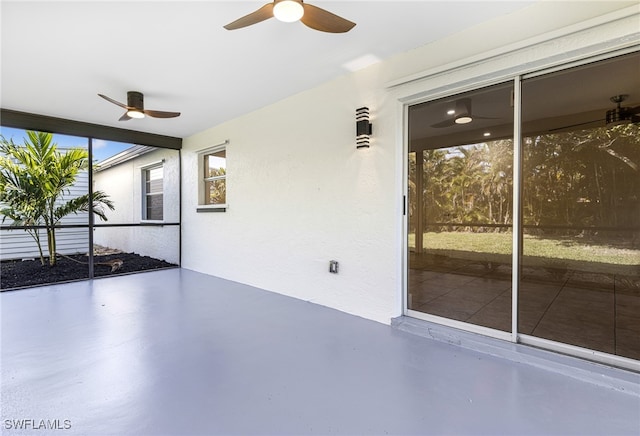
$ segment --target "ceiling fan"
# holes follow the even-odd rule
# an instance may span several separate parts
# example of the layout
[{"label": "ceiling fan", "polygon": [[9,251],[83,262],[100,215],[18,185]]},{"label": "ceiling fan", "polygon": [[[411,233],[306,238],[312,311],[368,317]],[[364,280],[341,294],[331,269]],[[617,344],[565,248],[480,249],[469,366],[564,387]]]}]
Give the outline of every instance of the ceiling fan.
[{"label": "ceiling fan", "polygon": [[606,111],[605,118],[602,118],[585,122],[574,124],[557,128],[551,129],[548,131],[557,131],[580,126],[584,126],[592,124],[605,122],[605,126],[609,127],[622,124],[636,123],[640,123],[640,106],[632,107],[622,107],[621,105],[629,96],[628,94],[614,95],[610,99],[611,103],[616,103],[617,107]]},{"label": "ceiling fan", "polygon": [[617,108],[606,111],[605,121],[607,126],[628,123],[636,123],[640,122],[640,106],[632,107],[621,107],[622,102],[628,98],[628,93],[611,97],[610,101],[617,104]]},{"label": "ceiling fan", "polygon": [[125,121],[134,118],[143,118],[147,115],[156,118],[171,118],[180,116],[180,112],[170,112],[144,109],[144,98],[142,93],[135,91],[127,91],[127,103],[126,105],[102,94],[97,94],[102,98],[126,110],[126,112],[120,117],[119,121]]},{"label": "ceiling fan", "polygon": [[274,17],[281,21],[290,22],[300,21],[308,27],[320,31],[332,33],[345,33],[352,29],[356,24],[346,19],[318,7],[306,3],[302,0],[276,0],[266,4],[257,10],[224,26],[228,30],[234,30],[252,25]]},{"label": "ceiling fan", "polygon": [[441,128],[453,126],[457,124],[466,124],[471,122],[476,119],[497,119],[492,117],[485,117],[472,115],[471,106],[471,98],[462,98],[455,101],[455,109],[451,109],[446,113],[452,117],[438,123],[431,125],[432,128]]}]

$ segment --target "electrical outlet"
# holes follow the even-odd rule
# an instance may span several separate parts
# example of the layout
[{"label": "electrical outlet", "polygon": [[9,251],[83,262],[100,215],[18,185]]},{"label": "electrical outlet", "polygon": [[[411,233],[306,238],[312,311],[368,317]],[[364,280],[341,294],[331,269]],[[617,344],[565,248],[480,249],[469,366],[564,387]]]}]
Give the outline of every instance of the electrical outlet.
[{"label": "electrical outlet", "polygon": [[337,275],[339,267],[338,261],[332,260],[331,260],[329,264],[329,272]]}]

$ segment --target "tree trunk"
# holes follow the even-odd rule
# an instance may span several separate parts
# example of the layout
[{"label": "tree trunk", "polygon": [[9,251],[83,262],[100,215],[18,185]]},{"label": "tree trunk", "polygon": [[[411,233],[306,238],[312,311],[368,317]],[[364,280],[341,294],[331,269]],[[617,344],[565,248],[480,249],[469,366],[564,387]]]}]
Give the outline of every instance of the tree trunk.
[{"label": "tree trunk", "polygon": [[39,230],[37,227],[35,230],[35,238],[39,252],[41,264],[43,267],[45,263],[44,259],[44,255],[42,250],[42,246],[40,240],[39,234]]},{"label": "tree trunk", "polygon": [[56,247],[55,230],[54,226],[49,226],[47,229],[47,234],[49,254],[49,266],[56,266]]}]

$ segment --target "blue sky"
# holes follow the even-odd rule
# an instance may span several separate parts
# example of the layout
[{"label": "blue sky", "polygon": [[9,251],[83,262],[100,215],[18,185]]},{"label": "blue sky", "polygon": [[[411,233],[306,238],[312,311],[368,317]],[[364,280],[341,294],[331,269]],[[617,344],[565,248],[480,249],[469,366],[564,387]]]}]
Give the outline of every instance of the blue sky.
[{"label": "blue sky", "polygon": [[[134,145],[132,144],[101,140],[102,139],[93,139],[93,157],[94,161],[101,161],[122,151]],[[53,143],[57,143],[60,148],[69,148],[71,147],[88,148],[88,138],[71,136],[58,134],[53,134]],[[0,134],[7,140],[12,139],[17,144],[22,144],[26,135],[24,130],[0,126]]]}]

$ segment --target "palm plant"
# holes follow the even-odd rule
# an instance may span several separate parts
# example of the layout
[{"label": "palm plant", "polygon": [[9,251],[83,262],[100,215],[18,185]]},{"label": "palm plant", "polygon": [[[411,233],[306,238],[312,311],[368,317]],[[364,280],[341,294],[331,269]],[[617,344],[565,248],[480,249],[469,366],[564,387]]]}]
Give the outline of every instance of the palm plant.
[{"label": "palm plant", "polygon": [[113,203],[104,192],[98,191],[70,199],[64,199],[80,172],[88,169],[88,152],[83,149],[75,148],[62,153],[57,150],[57,144],[52,142],[53,135],[48,133],[28,131],[22,147],[0,136],[0,202],[3,206],[0,212],[4,221],[7,217],[12,220],[14,226],[23,226],[36,243],[39,251],[41,263],[45,264],[38,226],[45,226],[49,256],[49,265],[54,266],[56,262],[56,227],[62,218],[73,213],[88,212],[91,204],[93,213],[106,222],[105,207],[114,210]]}]

